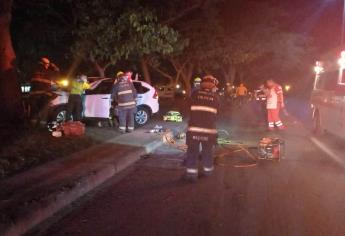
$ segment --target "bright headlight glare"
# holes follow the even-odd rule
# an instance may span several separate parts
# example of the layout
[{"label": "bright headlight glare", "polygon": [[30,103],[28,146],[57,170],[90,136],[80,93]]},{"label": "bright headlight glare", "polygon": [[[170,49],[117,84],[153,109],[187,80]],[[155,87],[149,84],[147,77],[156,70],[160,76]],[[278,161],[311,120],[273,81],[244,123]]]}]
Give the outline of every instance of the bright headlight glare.
[{"label": "bright headlight glare", "polygon": [[58,80],[58,84],[63,87],[67,87],[69,84],[69,80],[67,79],[63,79],[59,81]]}]

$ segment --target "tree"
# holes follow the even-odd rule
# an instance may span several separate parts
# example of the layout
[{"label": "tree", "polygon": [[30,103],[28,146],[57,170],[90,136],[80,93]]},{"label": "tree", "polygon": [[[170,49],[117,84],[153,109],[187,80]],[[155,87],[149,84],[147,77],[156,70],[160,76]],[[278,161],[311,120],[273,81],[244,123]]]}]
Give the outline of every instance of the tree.
[{"label": "tree", "polygon": [[13,0],[13,19],[11,24],[11,28],[13,41],[13,46],[16,52],[17,60],[17,65],[19,72],[19,76],[21,80],[28,80],[32,77],[33,67],[41,57],[48,57],[62,68],[67,68],[70,64],[71,55],[69,49],[74,39],[72,33],[76,26],[77,13],[74,9],[74,2],[67,0],[33,0],[29,1],[25,0]]},{"label": "tree", "polygon": [[150,66],[164,77],[169,79],[170,83],[174,85],[179,82],[182,82],[188,94],[191,90],[191,82],[192,78],[195,73],[209,73],[214,69],[213,62],[215,58],[223,53],[222,49],[219,45],[221,28],[217,15],[217,11],[214,10],[215,6],[211,7],[206,1],[194,1],[196,5],[183,18],[179,13],[185,11],[182,9],[172,9],[176,11],[169,14],[173,16],[178,15],[178,18],[172,16],[172,19],[175,19],[173,26],[178,30],[182,37],[179,43],[186,46],[174,54],[162,57],[151,60]]},{"label": "tree", "polygon": [[[251,71],[251,65],[256,64],[266,67],[270,67],[272,71],[280,71],[283,69],[293,70],[299,62],[305,52],[305,37],[299,34],[286,31],[284,25],[275,23],[282,18],[283,12],[267,4],[260,2],[236,0],[229,2],[221,2],[214,4],[210,7],[209,3],[204,3],[195,14],[189,14],[187,18],[180,19],[174,23],[174,27],[180,32],[183,37],[189,40],[189,44],[181,54],[161,58],[160,63],[157,63],[157,59],[152,61],[151,66],[162,75],[167,78],[174,78],[175,81],[180,80],[183,82],[187,90],[189,90],[193,73],[216,73],[221,74],[225,81],[233,83],[237,75],[242,80],[248,72]],[[171,63],[174,70],[167,66],[167,62]]]},{"label": "tree", "polygon": [[[120,11],[117,9],[124,9],[124,7],[119,8],[116,4],[107,5],[106,1],[99,0],[94,2],[103,2],[103,4],[90,6],[80,2],[78,6],[83,13],[80,18],[78,30],[76,30],[77,40],[73,48],[73,52],[77,55],[89,60],[93,63],[100,76],[105,76],[106,69],[111,65],[115,65],[118,61],[127,59],[130,57],[136,57],[141,58],[142,67],[145,68],[145,56],[156,53],[166,55],[173,53],[174,49],[173,44],[179,39],[179,34],[171,28],[158,23],[158,20],[153,11],[139,7]],[[146,71],[146,79],[149,81],[147,69]]]},{"label": "tree", "polygon": [[12,4],[12,0],[2,0],[0,3],[0,104],[2,115],[0,116],[1,122],[14,122],[19,120],[22,118],[21,99],[20,87],[17,79],[15,63],[16,56],[12,46],[10,31],[11,16]]}]

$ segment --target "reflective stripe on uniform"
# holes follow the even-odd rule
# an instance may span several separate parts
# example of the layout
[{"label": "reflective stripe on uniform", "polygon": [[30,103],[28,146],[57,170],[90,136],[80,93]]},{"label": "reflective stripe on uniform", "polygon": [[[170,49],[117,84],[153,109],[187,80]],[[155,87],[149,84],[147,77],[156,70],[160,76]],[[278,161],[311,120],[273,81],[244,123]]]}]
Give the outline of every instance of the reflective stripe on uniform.
[{"label": "reflective stripe on uniform", "polygon": [[198,172],[198,170],[197,169],[187,168],[186,171],[188,174],[197,174]]},{"label": "reflective stripe on uniform", "polygon": [[34,78],[33,77],[32,82],[40,82],[50,84],[52,84],[52,81],[50,80],[38,78]]},{"label": "reflective stripe on uniform", "polygon": [[134,127],[128,127],[128,130],[134,130]]},{"label": "reflective stripe on uniform", "polygon": [[278,127],[279,127],[283,125],[282,121],[279,121],[274,124]]},{"label": "reflective stripe on uniform", "polygon": [[119,103],[118,106],[125,106],[136,105],[136,102],[134,101],[130,102],[124,103]]},{"label": "reflective stripe on uniform", "polygon": [[130,94],[133,93],[132,90],[128,90],[124,91],[118,92],[118,95]]},{"label": "reflective stripe on uniform", "polygon": [[217,130],[215,129],[211,129],[196,127],[190,127],[189,126],[188,131],[201,133],[212,134],[217,134]]},{"label": "reflective stripe on uniform", "polygon": [[270,128],[274,128],[274,123],[273,122],[269,122],[268,125]]},{"label": "reflective stripe on uniform", "polygon": [[119,129],[121,130],[125,130],[127,128],[125,127],[120,126]]},{"label": "reflective stripe on uniform", "polygon": [[203,111],[212,113],[217,114],[217,110],[218,109],[207,106],[191,106],[191,111]]},{"label": "reflective stripe on uniform", "polygon": [[205,172],[212,172],[214,169],[214,167],[209,167],[211,168],[207,167],[205,167],[203,168]]}]

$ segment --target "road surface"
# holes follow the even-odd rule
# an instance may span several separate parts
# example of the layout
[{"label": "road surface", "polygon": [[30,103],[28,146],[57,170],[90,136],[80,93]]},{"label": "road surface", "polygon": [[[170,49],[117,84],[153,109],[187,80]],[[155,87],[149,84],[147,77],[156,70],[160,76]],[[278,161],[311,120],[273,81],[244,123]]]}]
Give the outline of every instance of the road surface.
[{"label": "road surface", "polygon": [[[285,159],[278,163],[260,161],[256,167],[235,168],[234,164],[246,157],[239,153],[228,156],[222,160],[222,164],[217,166],[214,176],[201,178],[194,184],[184,182],[181,178],[183,170],[178,164],[184,153],[168,151],[141,161],[121,180],[113,179],[86,200],[75,205],[69,213],[38,234],[45,235],[190,235],[288,235],[306,235],[310,236],[327,235],[345,235],[345,173],[344,166],[345,155],[341,156],[344,150],[339,144],[334,148],[332,139],[312,139],[308,130],[300,123],[289,117],[288,131],[267,134],[264,127],[254,119],[256,115],[248,108],[230,116],[224,113],[219,124],[221,129],[228,130],[234,140],[255,144],[260,137],[275,136],[282,138],[286,141],[287,150]],[[333,157],[325,150],[334,150]]]}]

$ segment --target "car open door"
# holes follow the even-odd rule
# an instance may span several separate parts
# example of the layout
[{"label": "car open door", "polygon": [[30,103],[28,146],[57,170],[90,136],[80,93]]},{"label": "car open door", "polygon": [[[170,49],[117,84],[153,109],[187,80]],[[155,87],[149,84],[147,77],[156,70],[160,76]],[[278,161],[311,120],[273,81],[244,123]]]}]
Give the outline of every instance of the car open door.
[{"label": "car open door", "polygon": [[111,93],[113,85],[113,81],[111,80],[104,80],[99,83],[94,89],[86,91],[85,102],[84,107],[85,105],[85,111],[84,113],[86,118],[109,118],[110,116],[111,100]]},{"label": "car open door", "polygon": [[137,97],[136,101],[137,105],[140,105],[144,103],[145,99],[148,99],[144,96],[146,96],[146,92],[147,94],[150,90],[147,87],[143,86],[141,82],[135,81],[133,81],[133,84],[135,88],[137,93]]}]

